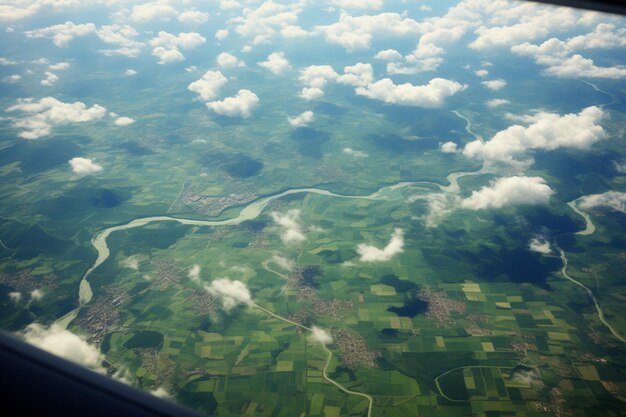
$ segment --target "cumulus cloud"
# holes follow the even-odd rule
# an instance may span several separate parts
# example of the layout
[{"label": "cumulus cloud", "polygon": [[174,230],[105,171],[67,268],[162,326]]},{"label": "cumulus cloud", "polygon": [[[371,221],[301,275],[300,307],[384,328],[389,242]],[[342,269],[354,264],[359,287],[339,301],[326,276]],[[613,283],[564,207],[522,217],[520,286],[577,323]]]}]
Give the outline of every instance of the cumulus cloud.
[{"label": "cumulus cloud", "polygon": [[353,148],[346,147],[341,151],[345,154],[351,156],[355,158],[364,158],[368,157],[368,154],[362,151],[351,149]]},{"label": "cumulus cloud", "polygon": [[323,90],[319,88],[315,87],[304,87],[300,93],[300,97],[307,101],[314,100],[323,97],[325,94]]},{"label": "cumulus cloud", "polygon": [[396,13],[383,13],[376,15],[370,15],[352,16],[346,12],[342,11],[338,22],[324,26],[316,26],[315,31],[325,37],[327,42],[340,45],[350,52],[361,49],[368,49],[374,36],[377,35],[388,37],[402,37],[410,35],[417,35],[423,30],[424,26],[412,19],[408,18]]},{"label": "cumulus cloud", "polygon": [[199,25],[207,22],[209,18],[209,14],[207,13],[194,10],[187,10],[178,15],[178,19],[181,23],[193,25]]},{"label": "cumulus cloud", "polygon": [[3,82],[8,83],[15,83],[21,80],[22,76],[18,74],[12,74],[14,75],[7,76],[3,78],[2,79]]},{"label": "cumulus cloud", "polygon": [[216,61],[219,66],[223,68],[228,68],[243,67],[246,65],[245,62],[240,60],[235,56],[226,52],[222,52],[217,56]]},{"label": "cumulus cloud", "polygon": [[229,23],[235,25],[235,31],[241,36],[245,38],[252,38],[252,44],[255,45],[269,42],[275,36],[281,32],[281,30],[290,26],[297,26],[298,16],[302,9],[299,3],[280,4],[270,0],[264,2],[257,8],[244,8],[241,15],[230,20]]},{"label": "cumulus cloud", "polygon": [[181,61],[185,59],[179,48],[187,50],[193,49],[200,45],[204,44],[207,40],[202,36],[196,32],[182,33],[174,35],[164,31],[160,31],[157,37],[150,40],[150,44],[153,48],[152,55],[156,56],[159,60],[158,64],[167,64]]},{"label": "cumulus cloud", "polygon": [[132,124],[135,123],[135,120],[129,117],[123,117],[117,117],[114,123],[117,126],[127,126]]},{"label": "cumulus cloud", "polygon": [[396,255],[404,251],[404,233],[402,229],[396,228],[393,233],[388,244],[382,249],[380,249],[374,246],[365,244],[359,244],[356,249],[357,252],[360,256],[360,260],[363,262],[379,262],[388,261]]},{"label": "cumulus cloud", "polygon": [[460,199],[457,195],[446,193],[430,193],[424,195],[420,194],[409,197],[408,202],[424,201],[426,205],[426,209],[427,213],[419,219],[423,220],[426,227],[431,228],[437,227],[443,218],[453,212],[456,207],[459,203]]},{"label": "cumulus cloud", "polygon": [[258,65],[271,71],[273,74],[278,75],[282,74],[291,68],[291,67],[288,61],[285,57],[283,52],[274,52],[268,56],[266,61],[262,61],[257,63]]},{"label": "cumulus cloud", "polygon": [[169,4],[163,1],[158,1],[154,2],[150,2],[134,6],[133,7],[130,15],[130,19],[139,23],[145,23],[156,20],[167,20],[178,15],[177,10]]},{"label": "cumulus cloud", "polygon": [[481,210],[493,208],[499,208],[511,205],[527,205],[547,204],[554,191],[546,184],[544,179],[539,177],[511,176],[511,177],[501,178],[484,187],[477,191],[473,191],[470,196],[462,200],[460,206],[463,208],[473,210]]},{"label": "cumulus cloud", "polygon": [[136,41],[135,39],[139,34],[134,28],[128,25],[122,25],[114,24],[101,26],[97,31],[97,36],[105,43],[117,46],[117,48],[100,50],[100,52],[107,56],[124,56],[132,58],[137,57],[140,53],[144,45],[140,42]]},{"label": "cumulus cloud", "polygon": [[336,80],[339,76],[331,66],[327,65],[313,65],[305,68],[300,72],[299,80],[309,87],[320,88],[325,87],[328,82]]},{"label": "cumulus cloud", "polygon": [[126,258],[120,262],[121,266],[136,271],[138,271],[139,267],[139,262],[137,258],[133,256]]},{"label": "cumulus cloud", "polygon": [[344,67],[343,75],[337,76],[337,82],[341,84],[352,85],[350,86],[361,87],[366,86],[372,83],[373,79],[373,68],[371,64],[367,63],[358,63],[352,66],[348,66]]},{"label": "cumulus cloud", "polygon": [[70,21],[63,23],[35,30],[27,31],[26,36],[30,38],[43,38],[52,39],[54,44],[59,47],[66,47],[75,37],[79,37],[96,32],[96,27],[93,23],[81,24],[75,24]]},{"label": "cumulus cloud", "polygon": [[485,69],[479,69],[474,72],[476,76],[480,77],[484,77],[488,75],[489,73],[489,71]]},{"label": "cumulus cloud", "polygon": [[294,127],[304,127],[311,123],[314,119],[314,113],[311,111],[306,111],[295,117],[293,118],[289,117],[288,120],[291,126]]},{"label": "cumulus cloud", "polygon": [[487,107],[491,108],[495,108],[506,104],[510,104],[510,101],[505,99],[492,99],[486,102]]},{"label": "cumulus cloud", "polygon": [[615,169],[617,172],[622,174],[626,173],[626,160],[624,161],[619,162],[617,161],[613,161],[613,165]]},{"label": "cumulus cloud", "polygon": [[39,289],[35,289],[31,291],[30,296],[31,301],[36,301],[41,300],[44,296],[45,295],[43,291]]},{"label": "cumulus cloud", "polygon": [[538,45],[531,44],[526,42],[512,46],[511,51],[519,55],[532,57],[538,65],[545,66],[544,74],[565,78],[575,78],[584,77],[617,79],[626,78],[626,68],[622,66],[604,67],[597,66],[592,59],[586,58],[574,51],[582,49],[606,49],[626,46],[626,29],[616,30],[613,24],[602,23],[598,25],[594,31],[584,35],[575,36],[564,41],[557,38],[551,38]]},{"label": "cumulus cloud", "polygon": [[332,336],[325,330],[316,326],[312,326],[311,331],[311,335],[309,336],[309,340],[315,343],[319,343],[325,345],[332,344],[333,342]]},{"label": "cumulus cloud", "polygon": [[227,78],[219,71],[212,71],[208,70],[202,77],[202,78],[189,84],[188,89],[189,90],[198,94],[203,101],[208,101],[213,99],[218,96],[220,89],[228,82]]},{"label": "cumulus cloud", "polygon": [[128,69],[125,71],[125,75],[128,76],[133,76],[137,74],[137,71],[133,69]]},{"label": "cumulus cloud", "polygon": [[207,108],[211,109],[218,114],[230,117],[240,117],[247,118],[251,116],[251,111],[259,104],[259,97],[251,91],[246,89],[242,89],[237,92],[236,96],[226,98],[220,101],[215,101],[206,103]]},{"label": "cumulus cloud", "polygon": [[271,217],[277,224],[283,228],[281,235],[281,238],[286,245],[293,243],[297,243],[306,240],[306,237],[303,232],[303,228],[299,221],[300,215],[301,213],[299,209],[290,209],[284,215],[277,212],[270,213]]},{"label": "cumulus cloud", "polygon": [[590,148],[593,144],[607,137],[603,128],[599,123],[606,115],[600,107],[593,106],[583,109],[579,114],[567,114],[563,116],[552,113],[540,112],[534,115],[525,117],[522,119],[532,123],[526,127],[519,125],[514,125],[497,133],[489,141],[477,140],[468,143],[463,150],[463,154],[468,157],[486,160],[492,160],[506,162],[514,162],[516,156],[521,155],[528,150],[538,149],[545,150],[552,150],[560,148],[569,148],[585,150]]},{"label": "cumulus cloud", "polygon": [[49,68],[52,71],[61,71],[66,70],[70,68],[70,64],[67,62],[61,62],[59,63],[50,65]]},{"label": "cumulus cloud", "polygon": [[494,79],[496,80],[492,80],[484,81],[481,83],[484,87],[494,91],[497,91],[503,88],[507,85],[507,81],[500,79]]},{"label": "cumulus cloud", "polygon": [[22,294],[19,292],[9,292],[9,298],[17,305],[19,304],[22,298]]},{"label": "cumulus cloud", "polygon": [[451,141],[447,141],[449,142],[441,143],[440,148],[441,152],[446,153],[455,153],[459,152],[458,145]]},{"label": "cumulus cloud", "polygon": [[289,271],[293,270],[295,266],[295,262],[291,260],[280,255],[275,254],[277,255],[273,255],[272,260],[275,264],[284,269]]},{"label": "cumulus cloud", "polygon": [[606,208],[624,213],[626,213],[626,192],[609,191],[604,193],[584,196],[580,198],[578,204],[581,209],[588,210],[596,208]]},{"label": "cumulus cloud", "polygon": [[442,107],[445,99],[454,95],[458,92],[464,90],[466,86],[454,81],[441,78],[434,78],[428,84],[416,86],[410,83],[398,84],[394,84],[391,79],[386,78],[363,87],[357,87],[356,94],[382,101],[389,104],[394,104],[430,108]]},{"label": "cumulus cloud", "polygon": [[491,20],[497,24],[492,26],[483,25],[476,30],[477,38],[469,44],[470,48],[481,51],[493,48],[510,46],[546,36],[551,33],[567,31],[577,27],[583,27],[591,23],[597,14],[589,13],[579,13],[576,9],[568,8],[544,7],[531,4],[521,4],[513,6],[509,3],[502,2],[494,4],[495,7],[502,7]]},{"label": "cumulus cloud", "polygon": [[68,161],[68,162],[74,173],[78,174],[80,176],[85,176],[93,174],[102,171],[103,167],[95,162],[91,158],[75,157]]},{"label": "cumulus cloud", "polygon": [[332,4],[343,9],[380,9],[383,5],[383,0],[332,0],[331,4]]},{"label": "cumulus cloud", "polygon": [[537,236],[539,237],[532,238],[529,243],[529,250],[533,252],[542,253],[540,254],[548,255],[552,253],[552,251],[550,247],[550,243],[542,236]]},{"label": "cumulus cloud", "polygon": [[375,56],[375,59],[386,60],[391,61],[400,60],[404,57],[397,50],[391,49],[386,49],[388,50],[383,50],[378,52]]},{"label": "cumulus cloud", "polygon": [[200,265],[196,264],[194,264],[190,269],[188,272],[188,276],[190,280],[196,283],[200,283],[200,277],[201,269]]},{"label": "cumulus cloud", "polygon": [[51,86],[59,80],[59,77],[55,74],[51,72],[47,71],[45,72],[46,78],[40,81],[41,84],[47,86]]},{"label": "cumulus cloud", "polygon": [[219,41],[221,41],[225,39],[229,36],[229,31],[226,29],[220,29],[216,31],[214,37]]},{"label": "cumulus cloud", "polygon": [[100,119],[106,115],[106,109],[98,104],[88,107],[83,102],[65,103],[60,101],[52,97],[45,97],[36,102],[33,98],[22,99],[18,99],[17,103],[11,106],[6,110],[9,112],[20,112],[23,116],[13,120],[13,127],[20,130],[18,136],[25,139],[37,139],[50,134],[54,126],[76,123],[82,123],[95,121]]},{"label": "cumulus cloud", "polygon": [[227,278],[221,278],[212,281],[210,284],[205,286],[205,289],[211,294],[221,299],[223,308],[228,311],[241,304],[249,306],[253,305],[253,303],[250,292],[245,284],[238,280],[231,280]]},{"label": "cumulus cloud", "polygon": [[22,336],[26,342],[67,360],[87,367],[101,373],[106,372],[102,365],[104,357],[101,353],[99,348],[88,343],[87,341],[56,324],[49,327],[44,326],[40,324],[34,323],[27,326]]}]

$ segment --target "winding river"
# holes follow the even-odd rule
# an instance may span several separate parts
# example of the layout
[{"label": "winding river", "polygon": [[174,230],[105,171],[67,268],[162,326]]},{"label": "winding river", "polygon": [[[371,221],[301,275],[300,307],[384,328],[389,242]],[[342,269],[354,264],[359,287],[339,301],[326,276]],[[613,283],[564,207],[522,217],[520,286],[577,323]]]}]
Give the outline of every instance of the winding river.
[{"label": "winding river", "polygon": [[[597,299],[591,290],[579,281],[573,278],[567,273],[568,261],[566,254],[559,246],[557,240],[559,236],[555,236],[554,241],[555,245],[559,252],[562,263],[561,275],[566,279],[585,290],[585,291],[593,301],[599,320],[616,338],[625,343],[626,343],[626,338],[619,334],[607,321],[604,315],[604,313]],[[579,209],[577,205],[578,200],[574,200],[567,203],[568,206],[585,220],[585,229],[574,233],[576,235],[586,236],[595,233],[595,226],[593,223],[589,214]]]}]

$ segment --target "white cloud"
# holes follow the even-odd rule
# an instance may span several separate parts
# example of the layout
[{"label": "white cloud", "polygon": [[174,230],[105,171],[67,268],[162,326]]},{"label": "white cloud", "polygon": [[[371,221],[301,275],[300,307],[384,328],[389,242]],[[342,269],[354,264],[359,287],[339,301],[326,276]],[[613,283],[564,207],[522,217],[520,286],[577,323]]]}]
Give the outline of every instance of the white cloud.
[{"label": "white cloud", "polygon": [[620,162],[616,161],[613,161],[613,165],[615,169],[618,173],[622,173],[622,174],[626,173],[626,160]]},{"label": "white cloud", "polygon": [[343,9],[379,9],[383,6],[384,0],[332,0],[331,4],[332,4]]},{"label": "white cloud", "polygon": [[416,195],[409,197],[408,201],[413,202],[421,200],[426,202],[427,210],[427,214],[421,217],[424,222],[426,227],[431,228],[437,227],[441,220],[454,211],[454,208],[459,204],[460,198],[456,195],[445,193],[430,193],[425,195]]},{"label": "white cloud", "polygon": [[200,277],[201,269],[200,265],[196,264],[194,264],[192,268],[188,271],[188,276],[190,280],[196,283],[200,283]]},{"label": "white cloud", "polygon": [[585,58],[579,54],[573,54],[574,49],[569,40],[565,42],[555,38],[551,38],[540,45],[534,45],[527,43],[516,45],[511,48],[511,51],[519,55],[532,57],[537,64],[547,67],[544,71],[545,74],[563,78],[577,78],[582,77],[619,79],[626,77],[626,68],[621,66],[609,67],[597,67],[592,59]]},{"label": "white cloud", "polygon": [[217,56],[216,61],[219,66],[223,68],[227,68],[244,67],[246,64],[235,56],[226,52],[222,52]]},{"label": "white cloud", "polygon": [[36,323],[27,326],[22,336],[26,342],[62,358],[87,367],[101,373],[106,372],[102,365],[104,357],[101,353],[99,348],[90,344],[80,337],[76,335],[56,324],[47,327]]},{"label": "white cloud", "polygon": [[9,292],[8,294],[10,299],[16,304],[14,305],[18,305],[22,299],[22,293],[18,292]]},{"label": "white cloud", "polygon": [[293,270],[296,265],[295,262],[289,259],[282,256],[275,254],[277,255],[273,255],[272,260],[275,264],[284,269],[289,271]]},{"label": "white cloud", "polygon": [[441,152],[446,153],[455,153],[459,152],[458,145],[451,141],[447,141],[449,142],[441,143],[440,148]]},{"label": "white cloud", "polygon": [[134,21],[140,23],[145,23],[156,20],[167,20],[179,14],[175,8],[163,1],[157,1],[155,2],[150,2],[134,6],[130,15],[130,18]]},{"label": "white cloud", "polygon": [[228,81],[226,77],[219,71],[211,71],[209,70],[203,75],[201,79],[195,81],[189,84],[188,89],[189,90],[198,94],[203,101],[209,101],[218,96],[220,90]]},{"label": "white cloud", "polygon": [[2,79],[3,82],[10,83],[15,83],[21,80],[22,76],[18,74],[12,74],[14,75],[7,76],[3,78]]},{"label": "white cloud", "polygon": [[270,0],[263,2],[257,9],[249,8],[244,8],[241,16],[233,18],[228,22],[235,25],[235,31],[241,36],[245,38],[252,38],[252,44],[255,45],[269,42],[275,36],[283,29],[297,24],[298,15],[302,10],[299,3],[287,4],[279,4]]},{"label": "white cloud", "polygon": [[35,289],[31,291],[30,296],[30,297],[32,301],[36,301],[41,300],[44,296],[45,295],[43,291],[39,289]]},{"label": "white cloud", "polygon": [[485,69],[479,69],[474,72],[476,76],[480,77],[484,77],[488,75],[489,73],[489,71]]},{"label": "white cloud", "polygon": [[314,113],[311,111],[306,111],[295,117],[293,118],[289,117],[288,120],[291,126],[294,127],[304,127],[311,123],[314,119]]},{"label": "white cloud", "polygon": [[228,311],[241,304],[251,306],[253,304],[250,292],[245,284],[238,280],[231,280],[227,278],[222,278],[211,281],[210,285],[205,285],[205,289],[211,294],[220,298],[224,309]]},{"label": "white cloud", "polygon": [[532,238],[529,243],[529,249],[530,251],[548,255],[552,253],[552,251],[550,247],[550,243],[542,236],[537,236],[539,237]]},{"label": "white cloud", "polygon": [[354,17],[343,11],[340,16],[339,21],[330,25],[315,27],[316,32],[325,36],[327,42],[340,45],[350,52],[361,49],[368,49],[374,36],[379,35],[387,37],[403,37],[409,35],[418,35],[425,27],[416,21],[396,13],[383,13],[376,15],[365,15]]},{"label": "white cloud", "polygon": [[600,107],[593,106],[583,109],[579,114],[568,114],[561,116],[557,114],[541,112],[524,119],[533,122],[527,127],[519,125],[514,125],[496,134],[488,141],[477,140],[469,143],[464,147],[463,154],[468,157],[486,160],[495,160],[505,162],[514,162],[516,156],[521,155],[528,150],[536,149],[551,150],[562,148],[571,148],[584,150],[588,149],[596,142],[606,138],[606,133],[599,123],[606,115]]},{"label": "white cloud", "polygon": [[207,13],[194,10],[187,10],[178,15],[178,20],[185,24],[195,25],[199,25],[207,22],[209,18],[209,14]]},{"label": "white cloud", "polygon": [[247,118],[251,116],[251,111],[259,104],[259,97],[251,91],[246,89],[242,89],[237,92],[236,96],[226,98],[220,101],[215,101],[206,103],[207,108],[211,109],[218,114],[230,117],[240,117]]},{"label": "white cloud", "polygon": [[363,87],[368,85],[372,83],[373,79],[373,68],[371,64],[367,63],[358,63],[352,66],[348,66],[344,67],[344,73],[337,78],[337,82],[341,84],[345,84],[350,85],[357,87]]},{"label": "white cloud", "polygon": [[80,176],[84,176],[93,174],[102,171],[102,166],[94,162],[92,158],[75,157],[68,161],[74,173],[78,174]]},{"label": "white cloud", "polygon": [[353,148],[346,147],[341,151],[345,154],[351,156],[355,158],[364,158],[368,157],[368,154],[362,151],[351,149]]},{"label": "white cloud", "polygon": [[11,106],[6,110],[9,112],[22,112],[22,117],[14,120],[12,126],[20,130],[18,136],[25,139],[36,139],[50,134],[53,127],[57,125],[64,125],[68,124],[90,122],[98,120],[106,115],[106,109],[98,104],[88,108],[83,102],[65,103],[60,101],[52,97],[46,97],[35,102],[32,98],[22,99],[18,99],[17,104]]},{"label": "white cloud", "polygon": [[308,32],[299,26],[295,25],[289,25],[284,27],[280,30],[280,34],[281,34],[283,38],[290,39],[302,39],[316,35],[312,32]]},{"label": "white cloud", "polygon": [[322,97],[325,95],[324,91],[319,88],[315,87],[304,87],[301,92],[300,95],[303,99],[308,101],[317,99]]},{"label": "white cloud", "polygon": [[396,85],[390,78],[386,78],[363,87],[357,87],[356,94],[382,101],[389,104],[395,104],[431,108],[441,107],[445,99],[466,88],[466,86],[456,82],[441,78],[434,78],[428,84],[417,86],[407,83]]},{"label": "white cloud", "polygon": [[312,326],[311,330],[311,334],[309,337],[310,341],[324,345],[332,344],[333,342],[332,336],[325,330],[316,326]]},{"label": "white cloud", "polygon": [[135,120],[129,117],[118,117],[114,122],[115,125],[118,126],[127,126],[132,124],[135,123]]},{"label": "white cloud", "polygon": [[171,394],[164,388],[162,387],[158,387],[157,389],[150,391],[150,395],[151,394],[159,398],[162,398],[167,399],[171,398]]},{"label": "white cloud", "polygon": [[228,37],[229,35],[229,31],[226,29],[220,29],[215,32],[215,38],[220,41],[222,41]]},{"label": "white cloud", "polygon": [[537,177],[511,176],[513,177],[501,178],[484,187],[477,191],[473,191],[471,195],[461,201],[461,207],[472,210],[481,210],[493,208],[499,208],[510,205],[526,205],[547,204],[554,191],[546,184],[544,178]]},{"label": "white cloud", "polygon": [[392,49],[388,49],[380,51],[376,54],[374,58],[376,59],[392,61],[396,60],[400,60],[404,57],[396,50]]},{"label": "white cloud", "polygon": [[284,215],[277,212],[271,212],[270,214],[272,218],[278,225],[282,226],[283,230],[281,234],[281,238],[285,244],[296,243],[306,240],[306,236],[304,235],[302,226],[299,222],[299,218],[301,213],[299,209],[290,209]]},{"label": "white cloud", "polygon": [[47,71],[45,73],[46,77],[47,78],[42,80],[39,82],[43,85],[47,86],[51,86],[59,80],[59,77],[55,74],[51,72]]},{"label": "white cloud", "polygon": [[131,257],[126,258],[120,262],[121,266],[125,268],[131,269],[135,271],[138,271],[139,267],[139,262],[137,258],[133,256],[129,256]]},{"label": "white cloud", "polygon": [[68,22],[26,32],[26,36],[30,38],[45,38],[52,39],[54,44],[59,47],[64,47],[68,45],[70,41],[77,37],[84,36],[88,34],[96,32],[96,27],[93,23],[81,24],[75,24],[69,20]]},{"label": "white cloud", "polygon": [[269,55],[265,61],[258,62],[258,65],[271,71],[274,75],[279,75],[290,69],[291,67],[288,61],[285,57],[283,52],[274,52]]},{"label": "white cloud", "polygon": [[137,74],[137,71],[133,69],[127,69],[125,73],[126,76],[133,76]]},{"label": "white cloud", "polygon": [[305,68],[301,71],[300,75],[299,80],[308,86],[318,88],[322,88],[330,81],[336,80],[339,76],[330,65],[313,65]]},{"label": "white cloud", "polygon": [[393,233],[388,244],[382,249],[377,248],[377,247],[365,244],[359,244],[356,249],[357,252],[360,256],[360,260],[363,262],[378,262],[389,261],[394,256],[404,251],[404,233],[402,229],[396,228]]},{"label": "white cloud", "polygon": [[180,52],[179,48],[189,50],[205,43],[206,39],[196,32],[182,33],[175,35],[162,31],[160,31],[157,37],[150,40],[150,44],[154,48],[152,54],[158,58],[159,58],[159,64],[165,64],[177,62],[184,60],[184,55]]},{"label": "white cloud", "polygon": [[507,81],[500,79],[495,79],[497,80],[492,80],[484,81],[481,83],[484,87],[494,91],[497,91],[501,89],[507,85]]},{"label": "white cloud", "polygon": [[423,11],[432,11],[432,7],[431,7],[427,5],[423,5],[419,6],[418,10]]},{"label": "white cloud", "polygon": [[492,99],[486,102],[487,107],[491,108],[495,108],[510,103],[510,101],[505,99]]},{"label": "white cloud", "polygon": [[70,68],[70,64],[66,62],[61,62],[59,63],[50,65],[49,68],[52,71],[61,71],[66,70]]},{"label": "white cloud", "polygon": [[133,58],[138,56],[140,54],[144,44],[133,39],[139,35],[139,34],[134,28],[128,25],[122,25],[114,24],[112,25],[106,25],[102,26],[97,30],[97,34],[100,39],[107,44],[117,45],[118,49],[109,49],[101,50],[100,52],[107,56],[125,56]]},{"label": "white cloud", "polygon": [[470,43],[469,47],[480,51],[493,48],[509,46],[544,37],[551,33],[567,31],[576,27],[589,25],[597,14],[589,13],[581,13],[574,9],[569,8],[544,7],[531,4],[522,4],[511,7],[510,3],[500,2],[500,6],[504,6],[491,20],[497,24],[501,23],[501,26],[481,26],[476,31],[478,37]]},{"label": "white cloud", "polygon": [[601,207],[607,208],[624,213],[626,213],[626,192],[609,191],[604,193],[584,196],[579,199],[579,208],[586,210]]},{"label": "white cloud", "polygon": [[19,63],[18,62],[13,60],[8,59],[3,57],[0,57],[0,65],[3,66],[15,65]]}]

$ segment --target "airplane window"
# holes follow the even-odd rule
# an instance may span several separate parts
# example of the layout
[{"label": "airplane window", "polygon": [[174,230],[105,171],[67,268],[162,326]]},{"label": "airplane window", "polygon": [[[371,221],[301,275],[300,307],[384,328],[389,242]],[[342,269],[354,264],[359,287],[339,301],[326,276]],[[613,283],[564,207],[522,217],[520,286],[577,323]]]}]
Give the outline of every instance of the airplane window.
[{"label": "airplane window", "polygon": [[32,345],[134,387],[210,416],[564,416],[621,415],[626,399],[626,238],[626,20],[618,15],[522,1],[286,0],[92,0],[88,1],[0,0],[0,327]]}]

